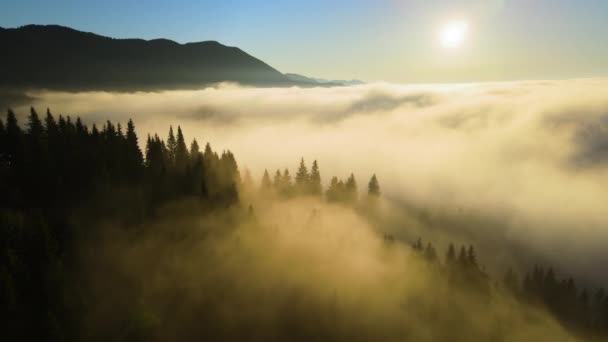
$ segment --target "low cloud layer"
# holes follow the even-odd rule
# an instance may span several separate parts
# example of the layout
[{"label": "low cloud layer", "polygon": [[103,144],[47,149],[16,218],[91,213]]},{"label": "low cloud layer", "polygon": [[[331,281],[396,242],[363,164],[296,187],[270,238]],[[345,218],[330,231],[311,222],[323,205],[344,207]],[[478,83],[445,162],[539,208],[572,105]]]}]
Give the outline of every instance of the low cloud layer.
[{"label": "low cloud layer", "polygon": [[[318,159],[325,184],[334,175],[342,177],[354,172],[362,188],[373,172],[377,174],[386,197],[410,207],[424,208],[448,217],[458,215],[485,219],[489,224],[464,227],[479,236],[508,245],[520,246],[541,259],[561,266],[563,270],[587,276],[591,279],[602,279],[598,267],[608,260],[608,216],[604,214],[608,198],[608,79],[548,81],[451,85],[430,85],[408,86],[389,84],[374,84],[352,87],[306,89],[292,88],[270,89],[244,88],[228,84],[197,91],[176,91],[152,93],[60,93],[38,92],[29,94],[39,110],[49,107],[57,114],[79,115],[88,123],[134,119],[142,142],[150,131],[164,134],[169,124],[181,125],[187,139],[195,138],[200,142],[210,142],[215,149],[232,149],[242,168],[248,167],[257,179],[265,169],[294,168],[301,155],[308,161]],[[450,226],[442,226],[443,231],[458,235]],[[22,116],[28,112],[25,107],[16,109]]]},{"label": "low cloud layer", "polygon": [[198,210],[188,211],[189,203],[173,203],[153,222],[125,231],[112,225],[104,226],[101,237],[83,248],[95,305],[84,318],[86,330],[113,339],[117,339],[102,332],[125,331],[136,336],[140,328],[145,334],[141,340],[235,340],[268,341],[299,340],[352,341],[484,341],[488,340],[531,341],[546,339],[558,341],[578,341],[543,310],[522,304],[500,288],[481,290],[473,285],[458,286],[447,281],[445,270],[424,260],[420,255],[400,243],[384,241],[363,217],[346,207],[324,203],[316,199],[295,199],[283,201],[268,201],[257,199],[255,215],[237,221],[229,212],[203,216]]}]

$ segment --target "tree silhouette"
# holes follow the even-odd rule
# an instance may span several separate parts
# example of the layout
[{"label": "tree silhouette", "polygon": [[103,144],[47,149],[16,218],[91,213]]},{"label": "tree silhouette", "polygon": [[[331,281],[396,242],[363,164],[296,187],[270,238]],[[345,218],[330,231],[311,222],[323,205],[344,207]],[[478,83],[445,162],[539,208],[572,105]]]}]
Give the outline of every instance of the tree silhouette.
[{"label": "tree silhouette", "polygon": [[171,167],[175,165],[175,161],[177,149],[177,141],[174,134],[172,126],[171,125],[169,130],[166,147],[167,149],[168,162]]},{"label": "tree silhouette", "polygon": [[467,262],[468,266],[475,268],[477,268],[477,263],[476,254],[473,246],[471,245],[470,244],[467,250]]},{"label": "tree silhouette", "polygon": [[189,163],[189,152],[187,148],[183,134],[180,126],[178,126],[177,134],[177,138],[175,148],[175,166],[178,173],[183,173],[187,167]]},{"label": "tree silhouette", "polygon": [[272,183],[268,172],[266,168],[264,171],[264,173],[261,182],[261,184],[260,189],[265,193],[269,193],[272,188]]},{"label": "tree silhouette", "polygon": [[458,262],[461,267],[465,267],[468,266],[468,259],[466,250],[465,246],[461,246],[460,251],[458,257]]},{"label": "tree silhouette", "polygon": [[280,170],[278,169],[277,169],[274,176],[273,181],[273,186],[276,192],[281,193],[284,187],[283,184],[283,178]]},{"label": "tree silhouette", "polygon": [[435,249],[431,243],[429,242],[427,245],[425,250],[424,253],[425,258],[429,261],[434,262],[437,260],[437,254]]},{"label": "tree silhouette", "polygon": [[345,184],[346,195],[347,197],[347,201],[353,203],[357,201],[358,194],[357,185],[354,174],[352,172],[351,174],[348,178]]},{"label": "tree silhouette", "polygon": [[9,109],[7,113],[6,124],[6,154],[7,162],[11,165],[17,165],[21,160],[23,156],[23,151],[22,132],[17,123],[16,117],[13,111]]},{"label": "tree silhouette", "polygon": [[0,118],[0,166],[4,165],[4,161],[6,150],[5,152],[6,140],[6,131],[4,123],[2,118]]},{"label": "tree silhouette", "polygon": [[291,177],[288,168],[284,169],[283,174],[281,180],[282,189],[281,190],[282,194],[286,196],[289,196],[293,193],[292,188],[293,186]]},{"label": "tree silhouette", "polygon": [[379,183],[375,174],[371,177],[371,178],[368,185],[368,195],[371,197],[379,197],[380,195],[380,188]]},{"label": "tree silhouette", "polygon": [[127,125],[126,141],[127,167],[127,175],[130,180],[135,179],[142,176],[143,170],[143,156],[138,143],[138,138],[136,134],[134,124],[130,118]]},{"label": "tree silhouette", "polygon": [[193,140],[190,147],[190,159],[192,160],[196,160],[199,156],[200,152],[200,148],[196,139],[193,139]]},{"label": "tree silhouette", "polygon": [[297,194],[306,194],[309,192],[310,176],[309,174],[303,158],[301,158],[300,164],[297,172],[295,178],[295,186]]},{"label": "tree silhouette", "polygon": [[453,265],[456,260],[456,254],[454,245],[451,243],[450,242],[448,249],[447,254],[446,252],[445,263],[447,265]]},{"label": "tree silhouette", "polygon": [[242,179],[242,189],[246,191],[250,191],[254,190],[254,183],[251,174],[250,170],[247,168],[245,168]]},{"label": "tree silhouette", "polygon": [[310,175],[310,193],[315,196],[320,196],[322,193],[321,177],[317,161],[315,160],[314,160]]}]

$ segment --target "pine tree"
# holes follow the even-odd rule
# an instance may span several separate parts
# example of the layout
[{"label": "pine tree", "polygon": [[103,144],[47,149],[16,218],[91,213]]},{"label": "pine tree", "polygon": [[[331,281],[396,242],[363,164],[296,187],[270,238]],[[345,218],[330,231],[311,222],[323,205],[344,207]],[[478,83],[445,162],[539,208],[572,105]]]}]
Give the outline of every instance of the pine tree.
[{"label": "pine tree", "polygon": [[233,153],[229,150],[222,154],[222,159],[224,167],[224,171],[228,178],[228,182],[233,183],[240,185],[242,182],[240,174],[236,160]]},{"label": "pine tree", "polygon": [[58,127],[56,122],[50,110],[50,109],[47,108],[46,116],[45,121],[45,128],[46,134],[48,141],[49,144],[52,145],[56,142],[58,134]]},{"label": "pine tree", "polygon": [[291,177],[288,169],[284,169],[281,182],[283,187],[282,191],[284,195],[291,195],[293,186]]},{"label": "pine tree", "polygon": [[467,264],[472,267],[476,269],[478,265],[477,264],[476,254],[473,246],[471,245],[469,245],[467,252]]},{"label": "pine tree", "polygon": [[425,258],[429,261],[433,262],[436,261],[437,257],[436,251],[432,244],[429,242],[426,247],[424,254]]},{"label": "pine tree", "polygon": [[357,189],[357,184],[353,173],[352,172],[345,184],[346,190],[347,201],[353,203],[357,201],[357,194],[358,196]]},{"label": "pine tree", "polygon": [[174,134],[172,127],[171,125],[170,128],[167,140],[166,146],[167,150],[167,154],[168,160],[171,166],[175,166],[175,162],[177,147],[177,141]]},{"label": "pine tree", "polygon": [[198,157],[200,153],[200,149],[196,139],[193,139],[193,140],[190,147],[190,157],[193,161],[194,160]]},{"label": "pine tree", "polygon": [[177,134],[177,138],[175,150],[175,165],[178,172],[183,172],[189,164],[189,154],[182,131],[180,126],[178,126]]},{"label": "pine tree", "polygon": [[[28,161],[30,165],[27,169],[28,172],[39,169],[43,167],[42,163],[44,158],[43,143],[44,128],[42,122],[34,108],[30,107],[30,114],[28,118],[27,142],[26,142]],[[31,180],[31,186],[37,186],[38,184],[35,180]]]},{"label": "pine tree", "polygon": [[264,173],[261,181],[261,185],[260,187],[261,191],[268,193],[271,190],[272,186],[271,180],[269,174],[267,170],[265,168]]},{"label": "pine tree", "polygon": [[310,178],[308,171],[303,158],[301,158],[300,165],[295,178],[295,184],[297,192],[301,194],[305,194],[308,193]]},{"label": "pine tree", "polygon": [[204,176],[206,171],[205,167],[203,154],[199,150],[199,146],[196,140],[194,139],[191,145],[190,152],[190,163],[192,164],[191,173],[191,181],[190,192],[194,195],[198,196],[207,194],[206,186],[204,182]]},{"label": "pine tree", "polygon": [[247,168],[244,169],[244,170],[242,182],[242,189],[246,191],[250,191],[254,190],[254,182],[253,182],[250,170]]},{"label": "pine tree", "polygon": [[76,131],[77,136],[78,136],[81,138],[87,135],[88,134],[88,130],[86,126],[86,125],[83,124],[81,119],[79,118],[81,117],[77,117],[75,125]]},{"label": "pine tree", "polygon": [[279,193],[283,191],[283,178],[281,173],[279,169],[277,169],[274,176],[273,182],[273,186],[275,190],[275,191],[279,192]]},{"label": "pine tree", "polygon": [[465,267],[468,265],[467,253],[466,250],[465,246],[461,246],[458,258],[458,262],[460,266]]},{"label": "pine tree", "polygon": [[0,117],[0,168],[4,167],[6,160],[5,162],[6,154],[6,131],[4,123],[2,119]]},{"label": "pine tree", "polygon": [[138,143],[138,138],[136,134],[134,124],[130,118],[127,125],[126,140],[127,166],[128,177],[131,179],[134,179],[140,176],[142,172],[143,160],[143,156]]},{"label": "pine tree", "polygon": [[28,132],[27,132],[31,139],[35,139],[40,143],[41,138],[44,133],[44,128],[40,119],[37,113],[32,106],[30,109],[30,114],[28,118]]},{"label": "pine tree", "polygon": [[423,244],[421,238],[418,238],[413,245],[413,249],[418,252],[422,252],[423,248]]},{"label": "pine tree", "polygon": [[209,143],[205,144],[205,149],[203,153],[205,164],[209,166],[210,167],[214,167],[217,161],[217,156],[213,151]]},{"label": "pine tree", "polygon": [[456,254],[454,245],[451,243],[450,243],[446,254],[445,263],[447,265],[453,265],[456,259]]},{"label": "pine tree", "polygon": [[315,196],[320,196],[322,193],[321,177],[317,161],[315,160],[312,167],[310,175],[310,193]]},{"label": "pine tree", "polygon": [[379,183],[375,174],[374,173],[370,180],[368,186],[368,195],[371,197],[379,197],[380,195],[380,188]]},{"label": "pine tree", "polygon": [[23,157],[23,150],[22,131],[18,125],[16,117],[13,111],[9,109],[7,113],[6,124],[6,155],[7,162],[11,165],[15,165],[21,162]]},{"label": "pine tree", "polygon": [[329,187],[326,191],[326,198],[328,202],[335,202],[340,200],[339,187],[339,182],[338,178],[335,176],[331,178]]}]

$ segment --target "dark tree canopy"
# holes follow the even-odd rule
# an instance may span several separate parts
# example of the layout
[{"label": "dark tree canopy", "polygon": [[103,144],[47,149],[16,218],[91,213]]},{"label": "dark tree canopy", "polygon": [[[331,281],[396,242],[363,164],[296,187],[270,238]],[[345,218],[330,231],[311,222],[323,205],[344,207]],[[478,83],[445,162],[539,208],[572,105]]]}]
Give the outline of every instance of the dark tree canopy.
[{"label": "dark tree canopy", "polygon": [[376,197],[380,196],[380,187],[379,183],[375,174],[371,177],[371,178],[368,184],[368,195],[371,197]]}]

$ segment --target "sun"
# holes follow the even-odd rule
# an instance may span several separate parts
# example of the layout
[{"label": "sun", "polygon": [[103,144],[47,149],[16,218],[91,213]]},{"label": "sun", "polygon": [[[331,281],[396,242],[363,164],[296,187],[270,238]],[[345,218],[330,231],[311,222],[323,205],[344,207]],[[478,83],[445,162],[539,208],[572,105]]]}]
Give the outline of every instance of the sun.
[{"label": "sun", "polygon": [[468,35],[469,31],[469,23],[465,20],[454,20],[448,22],[444,24],[439,33],[439,39],[442,47],[452,49],[459,48],[465,41]]}]

